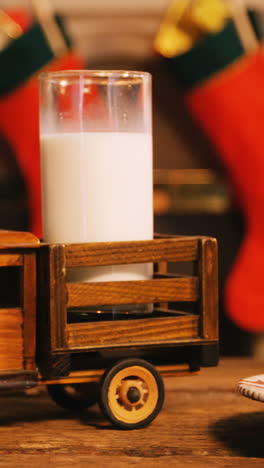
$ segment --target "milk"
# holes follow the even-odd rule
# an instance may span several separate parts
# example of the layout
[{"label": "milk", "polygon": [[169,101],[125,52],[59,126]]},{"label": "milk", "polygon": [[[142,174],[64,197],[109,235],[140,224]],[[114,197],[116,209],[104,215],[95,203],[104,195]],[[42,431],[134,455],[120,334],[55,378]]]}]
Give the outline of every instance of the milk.
[{"label": "milk", "polygon": [[[51,243],[65,243],[148,240],[153,238],[153,217],[152,158],[152,136],[147,133],[94,132],[89,133],[64,133],[41,135],[42,203],[44,240]],[[152,266],[147,264],[138,264],[107,267],[80,268],[70,271],[68,281],[98,281],[139,280],[148,279],[152,273]]]}]

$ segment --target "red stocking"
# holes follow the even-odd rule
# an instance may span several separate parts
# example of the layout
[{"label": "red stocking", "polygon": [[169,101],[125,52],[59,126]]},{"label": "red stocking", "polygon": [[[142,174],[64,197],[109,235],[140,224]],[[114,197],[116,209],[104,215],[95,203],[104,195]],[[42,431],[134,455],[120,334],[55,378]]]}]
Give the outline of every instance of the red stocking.
[{"label": "red stocking", "polygon": [[227,309],[230,316],[240,327],[250,331],[264,331],[264,193],[264,53],[261,48],[258,52],[241,60],[194,90],[187,97],[187,103],[192,113],[199,122],[217,148],[226,165],[239,202],[245,214],[247,225],[247,234],[228,280],[225,294]]}]

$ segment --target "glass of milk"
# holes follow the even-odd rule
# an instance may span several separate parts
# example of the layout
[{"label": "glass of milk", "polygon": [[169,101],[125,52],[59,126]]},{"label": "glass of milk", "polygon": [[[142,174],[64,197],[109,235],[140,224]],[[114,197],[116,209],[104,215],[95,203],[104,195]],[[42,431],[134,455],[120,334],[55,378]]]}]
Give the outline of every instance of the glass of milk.
[{"label": "glass of milk", "polygon": [[[84,71],[43,72],[40,76],[40,127],[43,239],[50,243],[68,243],[118,241],[149,240],[153,238],[152,125],[151,77],[149,73],[129,71]],[[135,264],[106,267],[81,268],[69,270],[67,280],[74,282],[93,282],[143,280],[152,277],[152,264]]]}]

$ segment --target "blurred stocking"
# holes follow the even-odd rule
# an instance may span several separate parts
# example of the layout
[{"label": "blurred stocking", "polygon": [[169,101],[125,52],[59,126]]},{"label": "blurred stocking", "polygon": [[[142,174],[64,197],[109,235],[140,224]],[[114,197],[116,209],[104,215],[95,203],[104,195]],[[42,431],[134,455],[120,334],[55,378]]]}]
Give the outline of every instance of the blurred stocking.
[{"label": "blurred stocking", "polygon": [[227,282],[226,291],[226,299],[227,309],[231,317],[240,327],[250,331],[264,331],[264,287],[263,282],[264,248],[264,127],[264,93],[263,89],[264,75],[264,50],[260,47],[256,52],[243,58],[235,64],[227,71],[191,92],[187,98],[189,108],[214,143],[224,161],[227,168],[238,200],[246,218],[247,226],[246,236]]},{"label": "blurred stocking", "polygon": [[[247,13],[244,4],[234,6],[234,2],[231,18],[227,19],[218,31],[209,34],[198,41],[186,52],[170,57],[167,61],[175,77],[185,91],[185,99],[191,114],[207,135],[223,161],[227,170],[236,199],[244,213],[247,224],[247,232],[238,256],[227,280],[225,295],[227,313],[236,324],[248,331],[264,331],[264,290],[262,279],[264,259],[264,219],[262,215],[264,211],[264,95],[263,87],[264,79],[264,52],[257,39],[262,35],[256,16],[253,12]],[[206,24],[211,22],[211,16],[205,8],[203,17]],[[209,0],[203,5],[211,6]]]}]

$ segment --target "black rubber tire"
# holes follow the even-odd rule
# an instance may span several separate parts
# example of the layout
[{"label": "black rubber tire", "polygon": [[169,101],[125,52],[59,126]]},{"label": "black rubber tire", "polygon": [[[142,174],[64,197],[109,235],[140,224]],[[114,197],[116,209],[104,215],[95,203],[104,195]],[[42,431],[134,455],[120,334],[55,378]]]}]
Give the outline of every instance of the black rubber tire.
[{"label": "black rubber tire", "polygon": [[[91,383],[79,384],[53,384],[47,385],[47,388],[49,395],[56,404],[61,407],[65,409],[75,411],[79,411],[87,408],[93,405],[98,402],[100,391],[99,384],[96,382],[89,382]],[[72,393],[68,390],[72,389]],[[76,394],[73,394],[75,390]]]},{"label": "black rubber tire", "polygon": [[[131,359],[122,360],[106,371],[101,379],[100,386],[101,387],[99,405],[105,417],[118,428],[128,430],[140,428],[144,427],[153,421],[159,413],[163,405],[164,399],[164,386],[162,378],[159,373],[152,364],[144,360],[131,358]],[[108,395],[110,385],[113,379],[119,372],[134,366],[138,366],[143,368],[150,372],[154,379],[156,384],[157,398],[154,410],[145,418],[136,422],[130,422],[119,419],[112,410]],[[132,374],[130,375],[135,377],[137,375]]]}]

